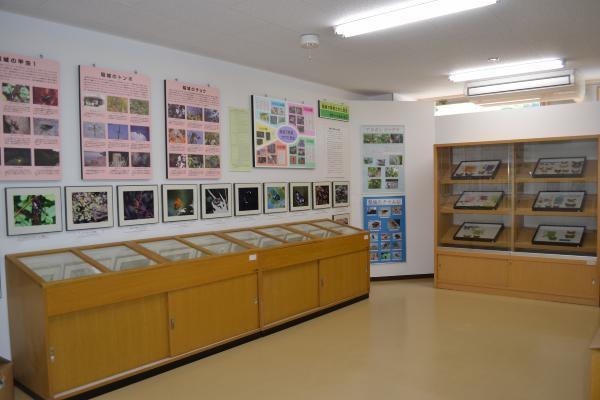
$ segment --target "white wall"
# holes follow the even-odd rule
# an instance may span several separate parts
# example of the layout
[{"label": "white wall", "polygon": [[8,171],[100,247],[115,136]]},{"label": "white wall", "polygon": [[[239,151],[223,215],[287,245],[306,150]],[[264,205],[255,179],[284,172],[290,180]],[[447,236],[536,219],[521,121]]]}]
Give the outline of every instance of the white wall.
[{"label": "white wall", "polygon": [[353,101],[351,107],[353,144],[351,160],[352,190],[351,208],[352,212],[352,225],[362,226],[362,163],[360,129],[361,125],[404,125],[406,129],[404,141],[405,146],[406,214],[406,247],[407,259],[405,263],[371,264],[371,277],[384,276],[426,274],[433,273],[433,247],[434,243],[433,228],[434,198],[433,189],[433,159],[434,129],[433,102]]},{"label": "white wall", "polygon": [[[45,58],[57,60],[61,63],[61,122],[63,179],[59,182],[1,183],[0,209],[5,208],[4,187],[95,184],[165,183],[164,117],[163,80],[173,78],[199,84],[209,83],[221,90],[222,112],[222,148],[223,182],[313,181],[325,180],[325,154],[321,141],[317,142],[317,170],[262,170],[251,173],[229,173],[228,130],[228,106],[250,108],[250,94],[266,94],[316,105],[318,98],[326,98],[330,100],[360,98],[350,93],[329,87],[191,54],[117,37],[7,13],[0,11],[0,50],[31,56],[43,54]],[[130,71],[135,70],[152,77],[152,130],[153,134],[152,153],[154,168],[153,181],[82,182],[80,178],[78,95],[77,65],[93,65]],[[2,293],[6,293],[4,269],[4,254],[10,253],[106,242],[153,236],[218,229],[288,220],[327,217],[334,211],[328,210],[270,216],[233,218],[205,221],[150,225],[134,228],[118,228],[90,231],[53,233],[33,236],[7,237],[4,217],[0,217],[0,262]],[[0,300],[0,356],[10,359],[6,298],[4,294]],[[317,118],[317,130],[322,133],[328,124],[337,124]],[[340,179],[351,179],[350,170]],[[336,213],[345,211],[337,208]]]},{"label": "white wall", "polygon": [[600,134],[600,102],[586,102],[516,110],[507,110],[435,117],[436,143],[451,143],[475,141],[485,141],[551,137],[594,134]]}]

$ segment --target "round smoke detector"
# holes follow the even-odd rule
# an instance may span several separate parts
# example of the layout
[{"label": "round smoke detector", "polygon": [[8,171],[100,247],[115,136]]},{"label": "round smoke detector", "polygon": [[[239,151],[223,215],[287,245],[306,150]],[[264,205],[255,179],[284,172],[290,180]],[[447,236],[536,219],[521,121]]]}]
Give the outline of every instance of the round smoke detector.
[{"label": "round smoke detector", "polygon": [[320,43],[318,34],[302,34],[300,38],[301,43],[301,47],[305,49],[313,49],[318,47]]}]

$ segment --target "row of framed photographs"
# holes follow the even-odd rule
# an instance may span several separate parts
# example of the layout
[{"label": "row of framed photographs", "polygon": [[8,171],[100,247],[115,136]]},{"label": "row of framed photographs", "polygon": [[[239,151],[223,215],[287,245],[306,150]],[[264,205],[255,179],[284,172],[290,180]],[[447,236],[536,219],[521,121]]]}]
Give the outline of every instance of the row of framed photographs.
[{"label": "row of framed photographs", "polygon": [[[586,157],[564,157],[562,158],[539,158],[531,174],[535,178],[560,178],[579,177],[583,176],[585,171]],[[467,179],[494,179],[496,176],[502,163],[502,160],[476,160],[472,161],[461,161],[454,170],[451,177],[456,180]]]},{"label": "row of framed photographs", "polygon": [[[117,185],[118,226],[128,226],[158,223],[160,196],[162,199],[162,222],[173,222],[203,219],[230,217],[234,214],[238,216],[275,213],[349,206],[349,181],[331,182],[296,182],[216,184],[161,184],[161,197],[158,185]],[[8,236],[45,233],[61,231],[63,226],[62,215],[61,187],[6,188],[7,232]],[[66,230],[75,230],[109,228],[114,226],[113,186],[65,186]]]},{"label": "row of framed photographs", "polygon": [[[582,226],[542,225],[541,223],[537,228],[532,238],[532,244],[537,245],[551,245],[581,247],[583,243],[586,228]],[[500,223],[464,222],[457,231],[454,236],[454,240],[488,242],[496,242],[504,228],[504,224]]]},{"label": "row of framed photographs", "polygon": [[[583,211],[585,203],[586,191],[539,191],[532,205],[532,211],[552,211],[579,212]],[[499,207],[504,196],[504,191],[463,191],[457,200],[454,204],[454,209],[477,210],[495,210]]]}]

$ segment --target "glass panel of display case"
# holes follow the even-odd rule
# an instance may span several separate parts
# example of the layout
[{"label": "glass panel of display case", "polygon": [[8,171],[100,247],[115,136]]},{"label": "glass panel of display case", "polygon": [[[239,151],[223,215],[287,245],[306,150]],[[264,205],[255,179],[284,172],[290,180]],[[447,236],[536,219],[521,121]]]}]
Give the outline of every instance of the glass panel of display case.
[{"label": "glass panel of display case", "polygon": [[250,244],[256,247],[261,248],[265,248],[278,246],[283,244],[283,242],[273,239],[252,231],[246,230],[245,231],[229,232],[226,234],[234,238]]},{"label": "glass panel of display case", "polygon": [[128,247],[123,245],[119,245],[113,246],[84,250],[81,252],[93,259],[107,268],[113,271],[122,271],[141,268],[149,266],[156,265],[156,262]]},{"label": "glass panel of display case", "polygon": [[360,232],[359,230],[349,226],[343,226],[337,223],[330,221],[317,221],[312,224],[325,228],[329,229],[341,234],[342,235],[349,235],[356,234]]},{"label": "glass panel of display case", "polygon": [[228,240],[215,235],[200,235],[202,236],[185,237],[184,240],[188,241],[194,244],[202,247],[208,250],[214,254],[225,254],[239,252],[247,250],[246,248]]},{"label": "glass panel of display case", "polygon": [[574,139],[556,141],[519,143],[515,145],[515,163],[516,167],[515,182],[516,193],[515,216],[516,224],[515,251],[583,255],[596,255],[597,239],[597,189],[598,147],[596,139]]},{"label": "glass panel of display case", "polygon": [[323,229],[313,225],[300,223],[300,224],[289,225],[294,228],[302,231],[314,236],[321,238],[327,238],[336,236],[339,234],[334,232]]},{"label": "glass panel of display case", "polygon": [[513,159],[513,144],[493,144],[491,145],[453,146],[438,148],[437,153],[438,189],[438,245],[443,246],[470,248],[486,248],[500,250],[507,250],[511,249],[513,185],[512,179]]},{"label": "glass panel of display case", "polygon": [[208,256],[208,254],[171,238],[166,240],[163,240],[139,243],[138,244],[149,250],[154,252],[165,258],[169,259],[171,261],[175,261],[195,259]]},{"label": "glass panel of display case", "polygon": [[265,228],[257,229],[261,232],[278,238],[287,242],[298,242],[310,240],[310,238],[306,236],[288,230],[284,228],[278,227],[271,227],[269,228]]},{"label": "glass panel of display case", "polygon": [[31,270],[41,277],[46,282],[50,282],[83,277],[102,273],[99,270],[71,252],[60,252],[62,253],[47,254],[36,256],[22,257],[18,259]]}]

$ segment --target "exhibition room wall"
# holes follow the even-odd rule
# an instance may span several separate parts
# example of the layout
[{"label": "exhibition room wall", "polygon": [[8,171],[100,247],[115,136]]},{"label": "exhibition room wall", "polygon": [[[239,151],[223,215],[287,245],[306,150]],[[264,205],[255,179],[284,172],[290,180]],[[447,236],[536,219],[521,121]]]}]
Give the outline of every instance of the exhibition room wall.
[{"label": "exhibition room wall", "polygon": [[[112,185],[178,183],[211,183],[216,181],[190,181],[166,180],[164,130],[164,97],[163,80],[176,78],[181,81],[199,84],[209,84],[221,90],[221,109],[222,177],[218,182],[234,183],[247,182],[334,180],[325,176],[325,148],[317,142],[317,168],[313,170],[253,170],[249,172],[230,172],[228,148],[228,107],[250,108],[250,94],[268,95],[316,105],[318,99],[347,100],[361,98],[355,94],[329,87],[242,66],[135,41],[4,12],[0,12],[0,35],[3,51],[34,57],[43,54],[45,58],[59,61],[61,68],[61,101],[62,180],[51,182],[0,182],[0,208],[5,209],[4,187],[25,186]],[[151,110],[152,114],[152,156],[154,178],[150,181],[81,181],[79,125],[78,65],[93,65],[127,71],[136,70],[152,78]],[[2,288],[0,303],[0,356],[10,357],[4,274],[4,254],[10,253],[106,242],[180,233],[222,229],[234,227],[282,222],[301,219],[327,218],[333,213],[349,212],[344,208],[280,214],[182,222],[87,231],[58,232],[40,235],[7,237],[5,217],[0,218],[0,257]],[[316,118],[317,136],[328,126],[338,126],[350,133],[349,124]],[[349,158],[346,156],[345,176],[338,176],[336,180],[350,180]],[[349,153],[352,142],[346,147]]]}]

